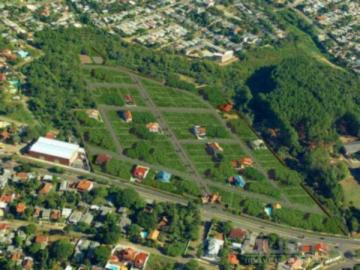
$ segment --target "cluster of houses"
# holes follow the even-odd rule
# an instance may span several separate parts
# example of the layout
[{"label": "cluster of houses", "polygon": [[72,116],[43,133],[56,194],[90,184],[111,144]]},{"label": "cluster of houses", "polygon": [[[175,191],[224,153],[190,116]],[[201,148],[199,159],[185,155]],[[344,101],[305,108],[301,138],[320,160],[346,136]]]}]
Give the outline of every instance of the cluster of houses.
[{"label": "cluster of houses", "polygon": [[[210,11],[218,9],[215,1],[201,1],[179,2],[174,0],[150,2],[123,1],[116,4],[124,7],[114,11],[114,3],[105,1],[95,7],[78,0],[73,0],[72,3],[80,12],[88,14],[93,24],[114,34],[118,33],[124,36],[129,41],[136,42],[146,46],[164,48],[170,45],[178,51],[190,57],[207,58],[223,63],[231,62],[236,59],[234,52],[246,50],[250,46],[260,44],[264,45],[273,40],[277,40],[285,37],[285,32],[274,22],[269,17],[266,10],[251,2],[237,3],[236,8],[231,10],[226,10],[232,14]],[[206,26],[193,17],[201,17],[206,12],[208,21]],[[255,24],[259,27],[254,28]]]},{"label": "cluster of houses", "polygon": [[219,262],[221,258],[221,250],[227,248],[229,251],[226,256],[229,264],[234,267],[240,265],[240,258],[245,259],[246,255],[251,256],[268,256],[272,254],[280,254],[285,255],[285,260],[280,262],[276,262],[274,269],[286,270],[321,269],[325,265],[329,265],[342,259],[341,255],[327,245],[321,242],[314,244],[306,244],[291,240],[286,241],[286,245],[282,248],[272,246],[271,241],[267,235],[259,234],[240,228],[233,228],[226,234],[219,232],[217,223],[206,224],[208,230],[204,242],[204,247],[202,259],[211,262]]},{"label": "cluster of houses", "polygon": [[322,43],[332,55],[346,63],[350,67],[357,72],[360,72],[360,46],[358,41],[359,31],[358,26],[360,21],[359,18],[360,3],[357,1],[345,0],[347,1],[327,0],[308,0],[301,3],[300,10],[318,25],[322,31],[319,35],[319,39]]},{"label": "cluster of houses", "polygon": [[106,270],[142,270],[146,268],[146,265],[149,258],[150,254],[130,247],[118,246],[112,251],[112,254],[108,262],[105,267]]},{"label": "cluster of houses", "polygon": [[[159,133],[161,132],[161,128],[159,123],[157,122],[150,122],[145,125],[145,126],[150,133]],[[131,111],[130,110],[126,110],[121,112],[120,113],[121,117],[125,123],[132,123],[133,121],[133,116]]]}]

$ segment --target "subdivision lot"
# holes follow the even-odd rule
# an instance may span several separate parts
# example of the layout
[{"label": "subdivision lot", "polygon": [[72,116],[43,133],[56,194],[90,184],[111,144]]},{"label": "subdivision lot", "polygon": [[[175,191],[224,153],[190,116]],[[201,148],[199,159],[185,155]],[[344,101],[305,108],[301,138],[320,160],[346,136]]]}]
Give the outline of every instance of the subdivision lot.
[{"label": "subdivision lot", "polygon": [[83,72],[87,79],[92,82],[98,82],[117,83],[125,83],[129,84],[133,83],[133,82],[131,78],[128,74],[114,70],[110,70],[104,69],[100,66],[99,66],[95,68],[91,68],[87,67],[83,69]]},{"label": "subdivision lot", "polygon": [[[159,164],[167,167],[179,170],[184,170],[184,166],[167,137],[162,133],[149,133],[146,128],[146,125],[151,122],[156,122],[156,118],[149,112],[138,112],[136,111],[132,112],[133,121],[130,123],[126,123],[121,117],[121,111],[113,110],[108,110],[107,113],[108,117],[115,132],[118,137],[118,139],[124,150],[124,154],[130,157],[145,161],[149,163]],[[142,137],[142,133],[146,134]]]},{"label": "subdivision lot", "polygon": [[135,85],[120,85],[117,87],[110,87],[112,88],[102,87],[96,88],[92,90],[92,94],[94,98],[96,103],[100,104],[109,105],[120,106],[124,106],[125,104],[125,96],[128,95],[132,96],[132,97],[134,101],[137,106],[145,106],[145,104],[141,97],[137,88]]},{"label": "subdivision lot", "polygon": [[145,79],[140,80],[150,95],[155,104],[159,107],[172,107],[195,108],[205,108],[207,107],[203,101],[199,98],[194,97],[192,94],[182,91],[178,91],[169,87],[156,83],[150,81]]},{"label": "subdivision lot", "polygon": [[194,125],[198,125],[206,128],[207,134],[207,138],[230,138],[230,135],[223,125],[218,120],[213,114],[209,113],[190,113],[168,112],[164,112],[163,114],[170,127],[175,133],[178,139],[195,139],[192,129]]}]

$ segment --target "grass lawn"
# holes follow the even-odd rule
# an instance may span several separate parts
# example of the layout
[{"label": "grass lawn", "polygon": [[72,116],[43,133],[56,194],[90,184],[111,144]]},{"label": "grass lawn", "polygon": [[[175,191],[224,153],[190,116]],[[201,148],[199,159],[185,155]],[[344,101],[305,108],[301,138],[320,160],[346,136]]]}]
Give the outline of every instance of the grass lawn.
[{"label": "grass lawn", "polygon": [[164,116],[168,123],[170,127],[175,133],[178,139],[196,139],[193,133],[191,130],[194,125],[199,125],[207,128],[207,138],[231,138],[228,132],[223,125],[223,124],[218,121],[215,116],[209,113],[183,113],[169,112],[165,112]]},{"label": "grass lawn", "polygon": [[232,127],[234,132],[242,139],[245,141],[252,141],[257,139],[258,138],[251,128],[248,126],[244,119],[240,118],[239,118],[235,120],[230,120],[229,123],[230,123]]},{"label": "grass lawn", "polygon": [[83,70],[84,74],[90,81],[97,82],[119,83],[131,84],[133,81],[129,75],[118,71],[105,69],[100,66],[96,68],[84,68]]},{"label": "grass lawn", "polygon": [[[151,139],[141,138],[133,131],[136,129],[140,129],[145,127],[147,123],[156,121],[155,117],[148,112],[132,112],[133,118],[132,123],[125,123],[121,118],[119,112],[115,111],[108,111],[108,116],[117,135],[121,144],[125,150],[125,154],[131,157],[136,158],[151,163],[162,165],[173,169],[184,170],[184,166],[178,156],[170,142],[164,134],[151,134],[153,135]],[[146,153],[139,151],[131,151],[135,144],[141,143],[147,149],[152,153]]]},{"label": "grass lawn", "polygon": [[147,90],[155,104],[160,107],[173,107],[196,108],[206,108],[205,103],[201,100],[201,96],[197,97],[185,91],[181,91],[150,81],[146,79],[142,79],[141,81],[144,86]]},{"label": "grass lawn", "polygon": [[345,196],[345,202],[349,204],[351,201],[355,207],[360,208],[360,184],[352,177],[350,177],[340,182],[341,185],[343,189]]},{"label": "grass lawn", "polygon": [[120,87],[114,88],[104,88],[106,87],[99,88],[92,90],[92,94],[94,98],[96,103],[99,104],[112,105],[121,106],[125,105],[124,97],[127,95],[131,95],[138,106],[145,106],[144,102],[141,98],[138,90],[136,86],[129,85],[127,86]]}]

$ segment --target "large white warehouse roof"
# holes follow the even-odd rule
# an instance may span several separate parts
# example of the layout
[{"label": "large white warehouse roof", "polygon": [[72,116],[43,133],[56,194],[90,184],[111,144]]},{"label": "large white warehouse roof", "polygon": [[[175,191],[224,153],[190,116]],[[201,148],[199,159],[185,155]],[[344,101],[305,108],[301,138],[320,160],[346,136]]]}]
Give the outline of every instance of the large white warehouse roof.
[{"label": "large white warehouse roof", "polygon": [[41,154],[58,157],[61,158],[70,160],[80,149],[79,145],[69,143],[57,140],[45,138],[46,137],[40,137],[30,148],[30,152],[35,152]]}]

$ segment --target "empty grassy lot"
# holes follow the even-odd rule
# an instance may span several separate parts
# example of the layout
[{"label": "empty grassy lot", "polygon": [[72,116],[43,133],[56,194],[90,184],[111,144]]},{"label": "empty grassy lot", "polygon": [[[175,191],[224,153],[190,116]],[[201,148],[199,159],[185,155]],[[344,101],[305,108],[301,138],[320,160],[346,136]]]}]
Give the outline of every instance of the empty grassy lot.
[{"label": "empty grassy lot", "polygon": [[104,87],[98,88],[92,90],[92,94],[96,103],[99,104],[121,106],[125,105],[125,96],[130,94],[133,98],[137,106],[145,106],[145,104],[141,97],[137,88],[135,85],[125,85],[121,87],[112,88],[108,88]]},{"label": "empty grassy lot", "polygon": [[228,132],[223,125],[223,124],[218,121],[215,116],[210,113],[185,113],[169,112],[165,112],[164,116],[170,127],[175,133],[178,139],[194,139],[195,137],[191,129],[192,129],[194,125],[199,125],[205,127],[207,130],[207,138],[231,138]]},{"label": "empty grassy lot", "polygon": [[206,108],[206,105],[202,101],[200,97],[195,97],[191,94],[184,91],[180,91],[148,80],[142,78],[141,82],[146,89],[150,95],[155,104],[159,107],[175,107],[180,108],[178,107],[189,108]]},{"label": "empty grassy lot", "polygon": [[104,69],[100,66],[96,68],[85,68],[84,67],[83,72],[87,79],[92,82],[97,82],[118,83],[124,83],[129,84],[133,83],[133,81],[129,75],[125,73],[118,71],[114,70],[110,70]]}]

